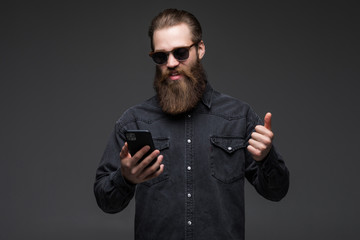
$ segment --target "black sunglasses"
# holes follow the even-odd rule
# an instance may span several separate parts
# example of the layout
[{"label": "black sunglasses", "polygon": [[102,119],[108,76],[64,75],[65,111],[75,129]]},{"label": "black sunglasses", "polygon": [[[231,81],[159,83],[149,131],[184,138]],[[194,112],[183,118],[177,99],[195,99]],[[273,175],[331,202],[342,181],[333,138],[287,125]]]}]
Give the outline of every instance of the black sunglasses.
[{"label": "black sunglasses", "polygon": [[189,52],[190,48],[199,43],[197,42],[198,43],[193,43],[193,44],[187,47],[180,47],[176,48],[171,51],[165,52],[160,51],[158,52],[150,52],[149,55],[153,60],[155,63],[161,65],[167,63],[169,54],[172,53],[173,57],[179,61],[184,61],[189,58]]}]

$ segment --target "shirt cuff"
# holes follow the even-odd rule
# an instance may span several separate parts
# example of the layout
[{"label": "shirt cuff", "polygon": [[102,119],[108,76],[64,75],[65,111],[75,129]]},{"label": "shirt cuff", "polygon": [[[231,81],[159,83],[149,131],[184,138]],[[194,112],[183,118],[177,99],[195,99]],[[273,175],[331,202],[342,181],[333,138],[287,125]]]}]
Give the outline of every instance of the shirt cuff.
[{"label": "shirt cuff", "polygon": [[113,182],[114,186],[120,189],[129,191],[130,192],[135,190],[136,184],[133,184],[128,181],[122,176],[120,168],[117,171],[112,173],[110,177],[111,181]]},{"label": "shirt cuff", "polygon": [[262,160],[260,161],[256,161],[259,166],[263,172],[264,172],[266,176],[270,176],[271,172],[271,171],[277,164],[278,156],[275,150],[273,145],[270,151],[266,157]]}]

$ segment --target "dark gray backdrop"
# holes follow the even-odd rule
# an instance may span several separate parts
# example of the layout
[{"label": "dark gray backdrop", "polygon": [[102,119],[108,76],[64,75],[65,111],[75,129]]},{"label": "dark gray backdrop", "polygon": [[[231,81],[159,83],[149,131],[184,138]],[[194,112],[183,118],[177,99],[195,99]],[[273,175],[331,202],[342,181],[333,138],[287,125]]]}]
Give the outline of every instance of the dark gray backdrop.
[{"label": "dark gray backdrop", "polygon": [[111,130],[116,120],[125,109],[152,96],[152,81],[154,66],[147,54],[150,49],[146,31],[150,21],[160,10],[169,7],[186,9],[196,15],[202,24],[207,51],[203,62],[213,88],[250,103],[261,117],[269,110],[273,113],[273,126],[276,137],[275,143],[284,156],[291,173],[291,186],[287,197],[279,203],[272,203],[260,197],[248,183],[246,189],[246,239],[354,239],[360,232],[358,227],[359,203],[359,124],[359,14],[355,4],[348,1],[333,3],[322,1],[236,1],[224,1],[212,3],[208,1],[135,1],[126,4],[121,1],[68,1],[2,1],[0,9],[1,29],[1,95],[1,145],[0,178],[1,202],[0,239],[133,239],[134,202],[122,213],[111,215],[103,213],[96,205],[92,188],[96,169]]}]

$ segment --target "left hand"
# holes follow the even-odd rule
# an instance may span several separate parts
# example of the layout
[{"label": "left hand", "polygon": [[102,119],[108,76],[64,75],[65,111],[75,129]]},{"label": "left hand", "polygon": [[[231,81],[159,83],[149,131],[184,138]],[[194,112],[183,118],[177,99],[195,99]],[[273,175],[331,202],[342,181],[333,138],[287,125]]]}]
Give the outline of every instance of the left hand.
[{"label": "left hand", "polygon": [[264,126],[258,124],[255,128],[255,132],[252,133],[250,138],[248,142],[249,144],[247,148],[254,160],[258,161],[262,161],[267,155],[270,151],[272,146],[272,141],[274,137],[274,135],[272,131],[271,130],[271,119],[272,115],[269,112],[265,115],[264,120]]}]

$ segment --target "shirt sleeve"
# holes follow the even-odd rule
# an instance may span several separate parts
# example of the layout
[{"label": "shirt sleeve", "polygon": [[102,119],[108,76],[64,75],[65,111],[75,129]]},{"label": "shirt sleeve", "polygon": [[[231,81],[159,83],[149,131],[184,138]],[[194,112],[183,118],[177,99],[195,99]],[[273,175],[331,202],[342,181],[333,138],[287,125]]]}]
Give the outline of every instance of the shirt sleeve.
[{"label": "shirt sleeve", "polygon": [[[274,145],[273,145],[270,151],[266,157],[262,161],[258,162],[253,159],[250,153],[246,150],[246,167],[245,171],[246,177],[250,183],[254,186],[258,193],[267,199],[274,201],[279,201],[287,194],[289,187],[289,172],[286,166],[282,156],[278,153]],[[247,141],[249,140],[254,129],[256,125],[263,124],[259,117],[250,109],[248,117],[247,131],[248,135],[247,137]]]},{"label": "shirt sleeve", "polygon": [[117,134],[116,127],[111,134],[104,152],[97,170],[96,173],[96,177],[94,185],[94,192],[98,206],[105,212],[110,213],[116,213],[121,211],[128,205],[130,201],[133,197],[135,192],[135,185],[128,183],[123,177],[121,173],[120,164],[120,156],[119,156],[121,149],[124,144],[124,140]]}]

